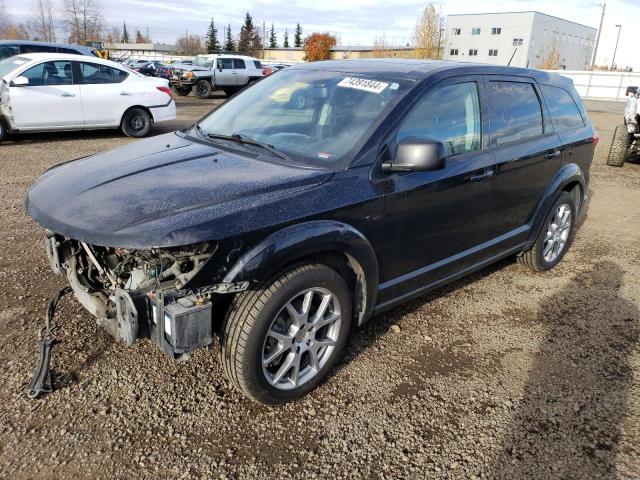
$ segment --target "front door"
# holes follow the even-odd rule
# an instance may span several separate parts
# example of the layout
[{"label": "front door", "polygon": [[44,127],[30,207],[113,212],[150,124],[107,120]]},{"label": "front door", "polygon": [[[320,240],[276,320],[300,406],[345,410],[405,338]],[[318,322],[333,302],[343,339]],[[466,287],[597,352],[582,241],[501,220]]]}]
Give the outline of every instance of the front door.
[{"label": "front door", "polygon": [[561,166],[562,145],[560,139],[554,130],[542,105],[536,83],[522,78],[496,77],[488,76],[486,82],[489,128],[489,146],[495,155],[497,168],[488,229],[491,238],[503,238],[503,246],[508,247],[517,246],[526,240],[529,234],[529,223],[546,189]]},{"label": "front door", "polygon": [[386,213],[389,226],[387,234],[389,242],[381,273],[380,298],[381,303],[413,293],[478,262],[483,252],[483,243],[487,241],[487,221],[494,171],[494,159],[492,154],[482,150],[481,106],[480,97],[482,79],[478,77],[460,77],[459,79],[442,82],[431,88],[414,105],[399,127],[395,138],[396,142],[408,137],[420,137],[439,141],[444,144],[447,154],[446,166],[442,170],[393,174],[391,191],[385,198]]},{"label": "front door", "polygon": [[215,83],[216,87],[232,86],[236,86],[236,73],[233,66],[233,59],[229,58],[218,58],[216,67],[215,76]]},{"label": "front door", "polygon": [[21,74],[29,80],[29,85],[10,87],[10,97],[15,127],[19,129],[48,129],[78,127],[82,127],[84,123],[79,87],[74,81],[72,61],[50,61],[41,63],[30,68]]}]

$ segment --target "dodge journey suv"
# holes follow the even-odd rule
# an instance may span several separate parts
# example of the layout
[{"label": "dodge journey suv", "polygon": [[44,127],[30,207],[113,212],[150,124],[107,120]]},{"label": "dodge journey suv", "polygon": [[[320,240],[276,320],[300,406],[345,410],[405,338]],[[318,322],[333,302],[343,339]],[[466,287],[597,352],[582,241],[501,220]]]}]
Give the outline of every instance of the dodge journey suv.
[{"label": "dodge journey suv", "polygon": [[450,62],[371,59],[359,61],[331,61],[292,66],[251,86],[187,129],[135,142],[111,151],[52,167],[29,189],[25,209],[45,230],[47,250],[54,270],[65,275],[75,296],[115,338],[131,345],[138,339],[149,338],[171,358],[186,358],[192,350],[210,345],[219,336],[221,362],[229,380],[251,399],[271,405],[295,399],[317,386],[336,363],[351,331],[376,314],[511,255],[535,272],[552,269],[566,254],[585,198],[597,135],[570,79],[535,70]]}]

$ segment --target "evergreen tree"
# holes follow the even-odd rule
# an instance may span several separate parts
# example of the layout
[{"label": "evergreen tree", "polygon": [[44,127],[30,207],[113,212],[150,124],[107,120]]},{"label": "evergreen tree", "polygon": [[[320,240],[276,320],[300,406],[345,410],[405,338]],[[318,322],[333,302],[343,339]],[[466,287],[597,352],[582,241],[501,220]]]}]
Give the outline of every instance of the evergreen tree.
[{"label": "evergreen tree", "polygon": [[237,51],[243,53],[250,53],[252,50],[252,45],[255,32],[254,31],[254,26],[253,21],[251,16],[247,11],[244,23],[241,30],[237,46]]},{"label": "evergreen tree", "polygon": [[285,28],[284,37],[283,46],[284,48],[288,48],[290,47],[289,42],[288,30],[286,29]]},{"label": "evergreen tree", "polygon": [[123,28],[121,40],[121,43],[129,43],[130,41],[129,36],[126,25],[126,22],[123,22]]},{"label": "evergreen tree", "polygon": [[218,51],[222,48],[218,40],[218,32],[212,17],[207,34],[207,53],[213,53]]},{"label": "evergreen tree", "polygon": [[302,47],[302,28],[300,24],[301,23],[297,23],[294,35],[294,47]]},{"label": "evergreen tree", "polygon": [[276,48],[278,47],[277,42],[276,32],[275,31],[274,25],[272,22],[269,38],[269,48]]},{"label": "evergreen tree", "polygon": [[230,24],[229,24],[226,30],[226,37],[224,49],[227,51],[231,52],[235,51],[236,47],[236,46],[231,33],[231,29]]}]

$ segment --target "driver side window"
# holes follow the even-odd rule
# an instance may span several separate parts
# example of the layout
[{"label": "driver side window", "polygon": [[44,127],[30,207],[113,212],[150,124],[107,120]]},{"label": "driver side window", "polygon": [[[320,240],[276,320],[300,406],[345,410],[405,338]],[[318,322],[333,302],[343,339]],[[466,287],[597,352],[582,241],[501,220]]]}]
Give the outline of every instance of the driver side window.
[{"label": "driver side window", "polygon": [[73,85],[73,70],[70,61],[51,61],[49,62],[41,63],[29,69],[21,75],[29,79],[29,85],[32,86],[69,85]]},{"label": "driver side window", "polygon": [[452,156],[479,150],[481,146],[481,121],[478,92],[476,82],[467,82],[444,86],[429,92],[420,100],[406,117],[401,126],[398,133],[397,142],[409,137],[426,138],[443,142],[447,156]]},{"label": "driver side window", "polygon": [[217,61],[217,67],[220,69],[232,69],[232,60],[229,58],[219,58]]}]

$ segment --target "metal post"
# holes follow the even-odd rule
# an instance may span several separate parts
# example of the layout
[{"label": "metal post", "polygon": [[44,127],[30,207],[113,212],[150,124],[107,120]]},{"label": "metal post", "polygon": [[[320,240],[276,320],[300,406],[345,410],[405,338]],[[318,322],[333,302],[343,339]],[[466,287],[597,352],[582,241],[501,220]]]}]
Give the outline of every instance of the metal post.
[{"label": "metal post", "polygon": [[604,3],[600,6],[602,7],[602,11],[599,28],[598,29],[594,50],[591,62],[591,69],[593,69],[595,64],[598,47],[604,18],[605,15],[606,3]]},{"label": "metal post", "polygon": [[620,35],[621,29],[621,25],[615,25],[616,28],[618,28],[618,33],[615,47],[612,61],[611,68],[613,71],[615,63],[615,59],[617,51]]}]

